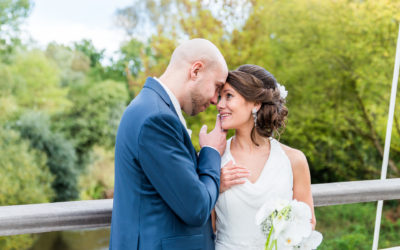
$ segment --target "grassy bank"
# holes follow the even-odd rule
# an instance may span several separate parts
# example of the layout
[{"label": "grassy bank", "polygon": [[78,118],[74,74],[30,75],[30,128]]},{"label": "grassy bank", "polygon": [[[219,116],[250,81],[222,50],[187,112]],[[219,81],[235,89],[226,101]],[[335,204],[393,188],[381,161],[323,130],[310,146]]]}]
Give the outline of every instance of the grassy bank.
[{"label": "grassy bank", "polygon": [[[321,207],[315,209],[317,220],[317,230],[323,234],[324,238],[323,242],[320,246],[320,249],[329,250],[335,250],[339,249],[343,250],[366,249],[371,249],[373,240],[374,229],[376,210],[376,203],[362,203],[358,204],[338,205],[337,206]],[[400,201],[391,201],[384,203],[384,211],[382,219],[379,244],[379,248],[387,248],[396,246],[400,246]]]}]

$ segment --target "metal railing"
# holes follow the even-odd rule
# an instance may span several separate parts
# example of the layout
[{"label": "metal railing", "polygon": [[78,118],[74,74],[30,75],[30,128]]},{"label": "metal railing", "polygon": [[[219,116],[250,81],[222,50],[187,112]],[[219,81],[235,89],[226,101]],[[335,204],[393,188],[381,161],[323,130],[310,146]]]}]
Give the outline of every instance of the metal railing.
[{"label": "metal railing", "polygon": [[[78,201],[8,206],[0,206],[0,236],[32,233],[71,230],[106,227],[110,226],[112,207],[112,199],[106,199],[104,200]],[[325,206],[365,202],[370,202],[380,200],[389,200],[400,199],[400,178],[395,179],[343,182],[320,184],[313,184],[311,187],[315,206]]]}]

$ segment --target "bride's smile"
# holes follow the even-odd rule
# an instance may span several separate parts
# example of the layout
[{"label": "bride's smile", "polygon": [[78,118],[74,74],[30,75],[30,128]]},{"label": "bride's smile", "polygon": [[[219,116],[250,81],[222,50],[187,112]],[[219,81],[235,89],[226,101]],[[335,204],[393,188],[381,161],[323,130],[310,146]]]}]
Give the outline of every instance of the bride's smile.
[{"label": "bride's smile", "polygon": [[220,93],[219,100],[217,106],[221,119],[221,124],[223,129],[236,129],[240,128],[244,126],[253,126],[253,120],[251,116],[251,111],[254,106],[254,103],[246,101],[229,83],[226,83]]}]

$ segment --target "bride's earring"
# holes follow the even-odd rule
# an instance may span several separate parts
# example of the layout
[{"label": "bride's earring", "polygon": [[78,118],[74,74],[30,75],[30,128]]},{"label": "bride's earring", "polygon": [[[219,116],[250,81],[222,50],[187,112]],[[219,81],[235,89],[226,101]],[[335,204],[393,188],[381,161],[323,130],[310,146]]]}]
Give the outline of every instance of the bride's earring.
[{"label": "bride's earring", "polygon": [[252,114],[254,121],[254,125],[256,128],[257,116],[257,109],[255,108],[252,109]]}]

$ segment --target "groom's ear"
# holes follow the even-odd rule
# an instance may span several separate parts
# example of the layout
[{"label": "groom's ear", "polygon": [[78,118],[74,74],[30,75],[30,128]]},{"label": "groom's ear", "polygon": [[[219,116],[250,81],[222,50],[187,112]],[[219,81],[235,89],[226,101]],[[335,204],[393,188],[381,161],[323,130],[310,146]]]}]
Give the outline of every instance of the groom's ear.
[{"label": "groom's ear", "polygon": [[204,66],[204,63],[200,61],[197,61],[193,63],[190,69],[190,79],[192,80],[196,80],[198,78],[199,72],[203,70]]}]

